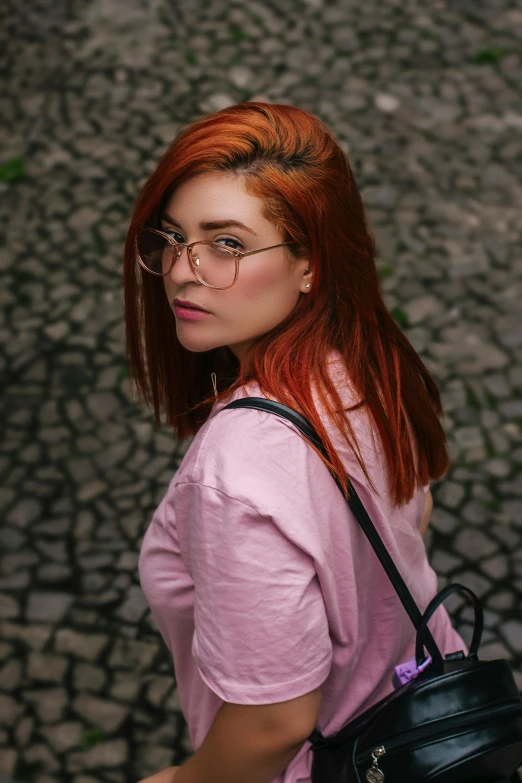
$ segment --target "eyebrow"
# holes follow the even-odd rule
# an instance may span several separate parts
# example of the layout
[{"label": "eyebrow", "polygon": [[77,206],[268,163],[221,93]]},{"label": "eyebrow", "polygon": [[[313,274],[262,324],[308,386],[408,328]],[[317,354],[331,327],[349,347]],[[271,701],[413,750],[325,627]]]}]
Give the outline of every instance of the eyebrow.
[{"label": "eyebrow", "polygon": [[[209,231],[228,228],[229,227],[234,227],[243,229],[254,236],[257,236],[256,232],[241,222],[236,220],[228,219],[225,219],[217,221],[199,222],[199,228],[203,231]],[[176,226],[181,227],[181,224],[172,217],[166,213],[162,213],[160,220],[168,222]]]}]

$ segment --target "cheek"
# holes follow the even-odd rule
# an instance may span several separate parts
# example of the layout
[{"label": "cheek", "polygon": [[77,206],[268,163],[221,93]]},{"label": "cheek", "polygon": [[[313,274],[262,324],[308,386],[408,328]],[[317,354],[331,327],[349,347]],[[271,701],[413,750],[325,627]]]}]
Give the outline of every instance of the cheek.
[{"label": "cheek", "polygon": [[241,285],[240,289],[244,297],[250,300],[255,300],[266,294],[267,290],[282,284],[282,271],[280,266],[267,265],[263,266],[259,265],[251,268],[241,278],[241,271],[238,281]]}]

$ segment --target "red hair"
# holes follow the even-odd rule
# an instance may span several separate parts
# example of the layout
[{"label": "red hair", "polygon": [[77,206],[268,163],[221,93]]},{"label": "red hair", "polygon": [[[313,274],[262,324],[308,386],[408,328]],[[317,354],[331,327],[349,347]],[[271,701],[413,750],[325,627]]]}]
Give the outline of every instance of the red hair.
[{"label": "red hair", "polygon": [[[389,470],[391,491],[398,506],[410,500],[418,485],[441,477],[449,467],[446,439],[440,420],[442,409],[438,388],[422,361],[387,310],[382,297],[375,262],[375,243],[349,162],[331,132],[317,117],[293,106],[253,102],[234,105],[191,124],[174,140],[141,190],[133,212],[125,247],[124,276],[127,352],[130,369],[140,398],[152,406],[157,423],[163,413],[179,439],[196,433],[207,419],[215,400],[210,375],[215,371],[220,399],[226,398],[237,388],[255,378],[264,394],[299,410],[314,426],[329,453],[326,463],[347,487],[344,470],[313,402],[311,381],[316,380],[318,396],[353,450],[368,480],[364,461],[338,393],[328,373],[327,358],[333,348],[341,353],[351,382],[378,430]],[[301,295],[295,308],[281,324],[255,341],[241,364],[226,346],[199,353],[187,351],[176,338],[175,321],[162,285],[138,267],[133,244],[140,228],[154,224],[176,186],[202,172],[234,172],[243,176],[248,193],[263,200],[265,216],[279,227],[285,240],[297,243],[293,255],[306,254],[314,274],[310,293]]]}]

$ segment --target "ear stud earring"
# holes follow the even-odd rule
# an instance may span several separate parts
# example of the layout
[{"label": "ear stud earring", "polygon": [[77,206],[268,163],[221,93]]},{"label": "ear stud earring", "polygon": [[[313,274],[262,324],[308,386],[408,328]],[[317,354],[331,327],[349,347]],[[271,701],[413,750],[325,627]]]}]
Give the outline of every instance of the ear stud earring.
[{"label": "ear stud earring", "polygon": [[305,285],[306,288],[310,288],[310,285],[312,284],[308,283]]}]

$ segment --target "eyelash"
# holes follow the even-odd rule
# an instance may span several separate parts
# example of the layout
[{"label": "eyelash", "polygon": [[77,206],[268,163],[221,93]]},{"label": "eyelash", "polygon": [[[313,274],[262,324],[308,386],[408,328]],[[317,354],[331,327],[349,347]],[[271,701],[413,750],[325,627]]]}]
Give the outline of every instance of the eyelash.
[{"label": "eyelash", "polygon": [[[222,241],[227,241],[235,243],[238,247],[232,248],[238,250],[243,249],[243,245],[240,241],[236,239],[231,237],[225,236],[213,241],[219,242]],[[176,235],[181,238],[181,241],[185,241],[183,237],[179,232],[172,229],[162,228],[161,230],[170,235]]]}]

